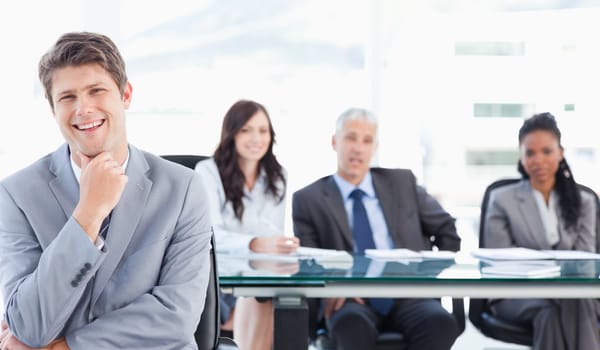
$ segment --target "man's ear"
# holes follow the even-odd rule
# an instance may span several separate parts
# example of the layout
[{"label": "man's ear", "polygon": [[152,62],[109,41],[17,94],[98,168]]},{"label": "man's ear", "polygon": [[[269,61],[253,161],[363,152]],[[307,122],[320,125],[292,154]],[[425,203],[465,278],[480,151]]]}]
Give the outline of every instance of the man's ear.
[{"label": "man's ear", "polygon": [[132,94],[132,86],[129,81],[127,83],[124,89],[123,96],[124,108],[127,109],[129,108],[131,102]]},{"label": "man's ear", "polygon": [[332,150],[333,149],[335,151],[337,151],[336,146],[336,135],[333,135],[331,139]]}]

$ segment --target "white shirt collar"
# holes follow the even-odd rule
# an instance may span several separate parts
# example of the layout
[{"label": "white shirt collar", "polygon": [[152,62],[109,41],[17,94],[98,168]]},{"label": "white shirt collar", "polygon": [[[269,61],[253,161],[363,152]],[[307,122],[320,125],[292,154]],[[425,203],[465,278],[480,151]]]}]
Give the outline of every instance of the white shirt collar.
[{"label": "white shirt collar", "polygon": [[354,189],[358,188],[365,192],[367,197],[376,198],[375,193],[373,185],[372,178],[370,171],[368,171],[362,181],[356,186],[350,183],[344,179],[337,173],[334,174],[333,177],[341,193],[344,200],[348,200],[350,194]]}]

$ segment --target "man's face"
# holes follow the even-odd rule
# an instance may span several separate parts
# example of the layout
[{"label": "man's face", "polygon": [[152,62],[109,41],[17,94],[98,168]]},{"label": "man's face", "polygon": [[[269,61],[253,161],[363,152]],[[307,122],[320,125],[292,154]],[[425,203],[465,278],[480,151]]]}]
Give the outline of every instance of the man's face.
[{"label": "man's face", "polygon": [[337,153],[338,165],[338,174],[347,181],[356,185],[360,183],[369,170],[371,159],[377,147],[376,136],[376,126],[365,120],[349,120],[344,123],[342,130],[332,137],[332,146]]},{"label": "man's face", "polygon": [[[81,66],[69,66],[56,70],[53,75],[51,96],[54,106],[54,116],[62,133],[70,148],[72,156],[78,151],[89,157],[94,157],[102,152],[110,152],[117,161],[124,161],[127,153],[127,145],[125,119],[125,111],[129,106],[131,100],[132,90],[131,86],[128,82],[122,97],[117,85],[108,72],[95,63]],[[74,157],[75,162],[79,165],[79,157]]]}]

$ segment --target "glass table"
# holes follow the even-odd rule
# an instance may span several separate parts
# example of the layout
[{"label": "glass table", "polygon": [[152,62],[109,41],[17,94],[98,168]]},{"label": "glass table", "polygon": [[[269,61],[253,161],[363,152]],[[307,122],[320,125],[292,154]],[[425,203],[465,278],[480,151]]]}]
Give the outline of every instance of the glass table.
[{"label": "glass table", "polygon": [[[299,328],[307,328],[306,298],[352,297],[438,298],[447,296],[455,298],[469,297],[478,298],[600,298],[600,260],[554,260],[511,262],[504,262],[507,271],[514,271],[515,275],[503,275],[485,272],[490,263],[478,260],[465,253],[458,253],[454,259],[419,259],[385,260],[371,259],[364,256],[354,256],[343,261],[311,259],[298,259],[283,257],[217,255],[221,289],[237,296],[274,297],[275,311],[275,341],[274,348],[307,349],[308,330],[294,334]],[[555,271],[535,276],[535,271],[530,271],[533,277],[519,276],[530,265],[539,266],[541,271],[553,266]],[[289,343],[289,339],[296,339],[300,344]]]}]

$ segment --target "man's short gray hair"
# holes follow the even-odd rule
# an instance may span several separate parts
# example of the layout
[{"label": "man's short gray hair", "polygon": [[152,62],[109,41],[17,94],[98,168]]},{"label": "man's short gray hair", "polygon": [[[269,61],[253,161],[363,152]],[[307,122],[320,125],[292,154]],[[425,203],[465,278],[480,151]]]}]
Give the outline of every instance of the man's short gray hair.
[{"label": "man's short gray hair", "polygon": [[366,121],[375,126],[376,131],[378,124],[377,119],[373,113],[365,109],[359,108],[350,108],[345,111],[337,118],[336,125],[336,135],[338,135],[342,130],[344,126],[345,122],[352,120],[362,120]]}]

